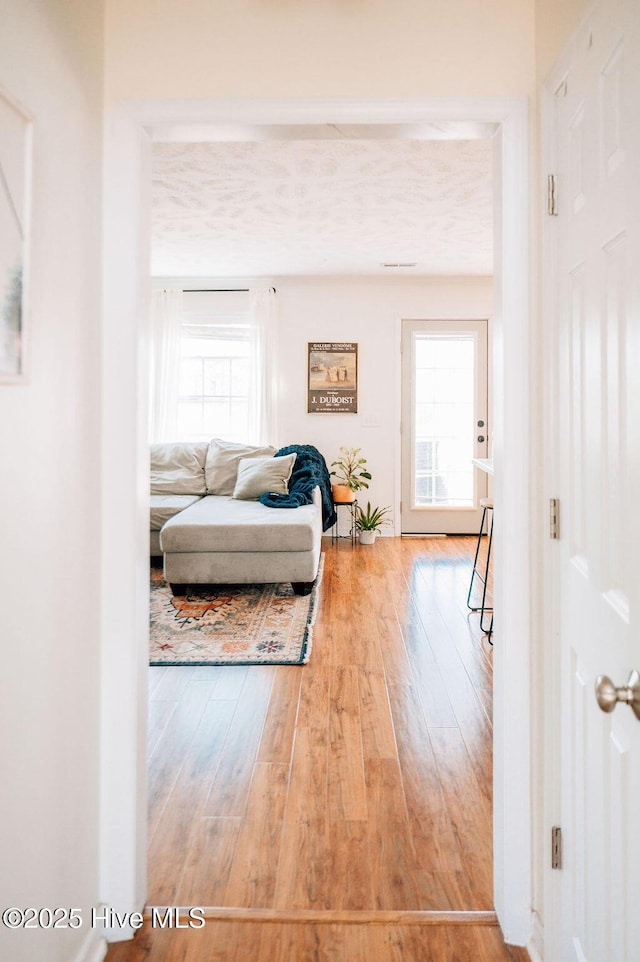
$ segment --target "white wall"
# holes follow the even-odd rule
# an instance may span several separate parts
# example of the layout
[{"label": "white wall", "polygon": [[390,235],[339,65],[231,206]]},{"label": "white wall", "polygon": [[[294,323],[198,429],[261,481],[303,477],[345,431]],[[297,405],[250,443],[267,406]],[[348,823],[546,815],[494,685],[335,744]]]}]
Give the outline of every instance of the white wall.
[{"label": "white wall", "polygon": [[519,96],[534,92],[534,0],[393,0],[215,0],[163,0],[107,0],[107,98],[133,98],[397,96]]},{"label": "white wall", "polygon": [[579,21],[585,14],[589,6],[589,0],[535,0],[535,26],[536,70],[538,82],[543,82],[570,35],[575,29]]},{"label": "white wall", "polygon": [[[460,319],[489,318],[494,310],[491,277],[434,278],[320,277],[271,277],[259,283],[276,286],[279,320],[279,444],[304,443],[316,445],[329,464],[339,455],[339,447],[361,447],[373,477],[364,497],[379,505],[392,505],[399,534],[400,386],[400,323],[402,319]],[[358,414],[307,414],[307,343],[314,341],[354,341],[358,343]],[[250,285],[251,279],[183,279],[185,288],[206,287],[238,288]],[[163,283],[180,284],[180,278],[163,279]],[[372,419],[380,422],[375,426],[366,425]],[[382,533],[393,534],[390,527]]]},{"label": "white wall", "polygon": [[[329,465],[338,455],[340,446],[361,448],[373,477],[368,491],[362,494],[375,505],[393,505],[396,529],[399,534],[400,390],[400,323],[402,319],[461,319],[489,317],[492,313],[492,283],[490,278],[410,279],[398,278],[350,278],[278,278],[274,280],[278,293],[280,321],[279,346],[281,395],[280,426],[283,443],[312,443],[323,453]],[[311,341],[358,341],[358,414],[306,414],[306,367],[307,345]],[[379,426],[366,426],[367,420],[379,420]]]},{"label": "white wall", "polygon": [[83,928],[12,932],[0,925],[0,957],[15,962],[59,962],[90,957],[83,950],[99,952],[98,935],[88,929],[89,911],[98,899],[98,849],[99,562],[100,498],[97,474],[100,438],[100,173],[102,78],[102,0],[50,0],[46,3],[2,0],[0,7],[0,84],[20,100],[34,118],[33,217],[30,296],[32,327],[31,373],[28,385],[0,386],[0,506],[0,637],[3,643],[0,709],[0,860],[0,905],[80,907]]}]

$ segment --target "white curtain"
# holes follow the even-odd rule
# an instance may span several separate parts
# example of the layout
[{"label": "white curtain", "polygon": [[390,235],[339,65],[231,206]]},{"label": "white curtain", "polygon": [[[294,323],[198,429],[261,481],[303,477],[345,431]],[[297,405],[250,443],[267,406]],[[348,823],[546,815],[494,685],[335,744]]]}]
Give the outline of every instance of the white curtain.
[{"label": "white curtain", "polygon": [[182,317],[182,301],[183,297],[181,289],[153,290],[152,299],[151,330],[150,411],[150,442],[177,441],[177,420],[180,350],[180,333]]},{"label": "white curtain", "polygon": [[277,386],[278,382],[277,361],[277,297],[273,288],[256,288],[250,290],[250,334],[251,380],[249,402],[249,443],[273,445],[277,447],[279,443],[277,417]]}]

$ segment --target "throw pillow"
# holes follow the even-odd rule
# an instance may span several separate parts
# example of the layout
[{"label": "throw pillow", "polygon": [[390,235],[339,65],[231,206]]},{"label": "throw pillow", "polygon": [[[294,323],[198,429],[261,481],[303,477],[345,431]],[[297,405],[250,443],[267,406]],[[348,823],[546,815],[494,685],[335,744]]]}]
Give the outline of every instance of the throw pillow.
[{"label": "throw pillow", "polygon": [[288,484],[297,454],[293,453],[288,455],[277,457],[241,459],[239,462],[237,479],[232,498],[244,500],[257,500],[264,492],[283,494],[288,494]]},{"label": "throw pillow", "polygon": [[197,495],[202,496],[206,494],[205,473],[205,462],[209,445],[205,442],[178,442],[176,443],[155,443],[150,445],[150,482],[152,495]]},{"label": "throw pillow", "polygon": [[275,455],[275,449],[270,446],[255,446],[230,442],[215,438],[210,442],[206,458],[205,470],[207,493],[213,495],[221,495],[232,496],[237,478],[238,462],[243,458],[266,457]]}]

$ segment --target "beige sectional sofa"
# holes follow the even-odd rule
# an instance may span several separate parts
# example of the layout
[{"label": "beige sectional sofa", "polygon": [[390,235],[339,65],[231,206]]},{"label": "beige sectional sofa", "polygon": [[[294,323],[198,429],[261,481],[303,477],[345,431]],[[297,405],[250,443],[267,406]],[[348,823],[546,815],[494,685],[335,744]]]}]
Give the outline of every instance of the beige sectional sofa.
[{"label": "beige sectional sofa", "polygon": [[310,591],[318,570],[322,531],[322,503],[320,489],[313,489],[312,503],[286,509],[270,507],[256,499],[262,488],[266,491],[285,492],[296,455],[276,458],[274,449],[242,445],[214,439],[210,442],[153,444],[151,448],[150,555],[163,555],[165,576],[175,594],[184,593],[188,585],[226,583],[263,583],[290,581],[298,594]]}]

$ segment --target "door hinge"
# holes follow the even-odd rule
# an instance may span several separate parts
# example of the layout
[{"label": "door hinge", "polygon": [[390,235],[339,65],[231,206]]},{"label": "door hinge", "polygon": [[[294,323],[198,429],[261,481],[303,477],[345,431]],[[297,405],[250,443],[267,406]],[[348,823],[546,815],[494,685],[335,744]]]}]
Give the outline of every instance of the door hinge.
[{"label": "door hinge", "polygon": [[547,180],[547,211],[549,216],[557,216],[558,212],[557,210],[556,189],[556,176],[553,174],[549,174]]},{"label": "door hinge", "polygon": [[562,869],[562,831],[560,827],[554,826],[551,831],[551,865],[552,869]]},{"label": "door hinge", "polygon": [[551,498],[550,501],[550,518],[549,516],[550,526],[549,535],[551,539],[559,539],[559,523],[560,503],[558,498]]}]

